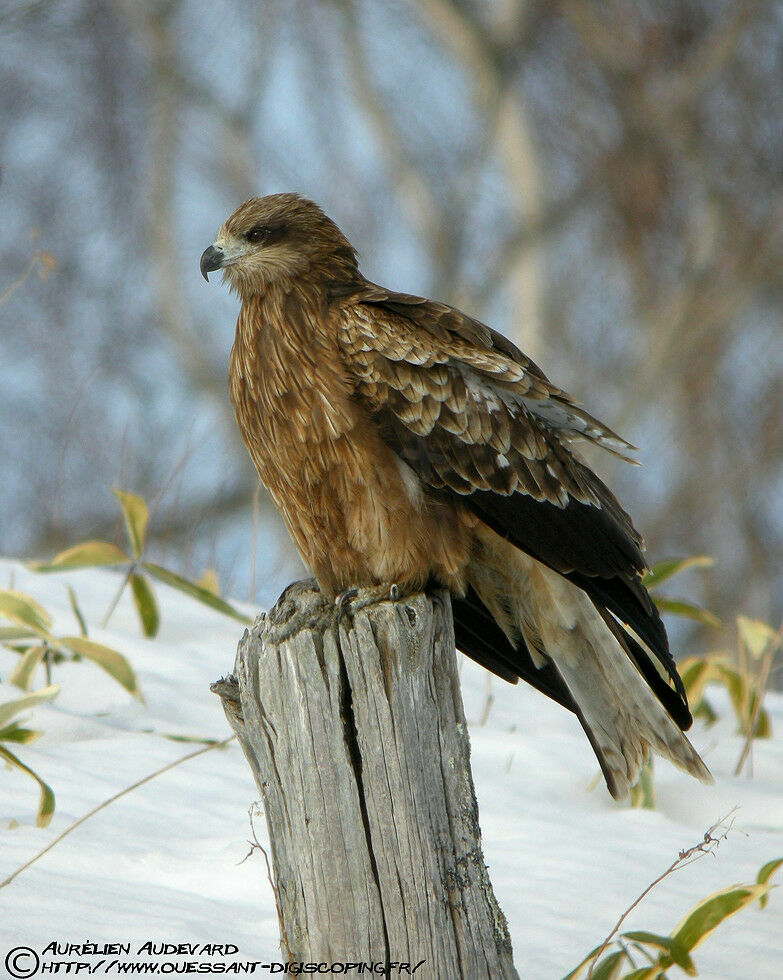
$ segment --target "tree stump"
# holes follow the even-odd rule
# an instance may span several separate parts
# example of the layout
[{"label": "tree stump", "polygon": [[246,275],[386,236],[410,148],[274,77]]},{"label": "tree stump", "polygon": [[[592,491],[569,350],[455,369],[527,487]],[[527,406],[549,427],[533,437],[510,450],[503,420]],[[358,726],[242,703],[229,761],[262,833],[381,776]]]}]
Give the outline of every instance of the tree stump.
[{"label": "tree stump", "polygon": [[424,962],[415,975],[449,980],[516,977],[506,919],[497,904],[483,860],[477,806],[469,762],[469,743],[458,678],[450,603],[447,593],[381,601],[361,591],[340,618],[333,602],[324,598],[312,581],[289,586],[268,615],[260,617],[239,643],[234,675],[213,685],[247,758],[263,800],[268,825],[281,922],[294,961]]}]

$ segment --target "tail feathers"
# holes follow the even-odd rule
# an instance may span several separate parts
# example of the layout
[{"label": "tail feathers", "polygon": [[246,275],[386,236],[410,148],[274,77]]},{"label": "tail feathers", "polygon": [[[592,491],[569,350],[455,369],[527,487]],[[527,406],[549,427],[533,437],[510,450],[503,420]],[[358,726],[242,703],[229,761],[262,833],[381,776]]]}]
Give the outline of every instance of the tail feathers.
[{"label": "tail feathers", "polygon": [[471,586],[463,597],[452,596],[452,607],[456,645],[464,654],[505,680],[515,684],[520,678],[570,710],[576,712],[577,708],[569,691],[551,661],[534,661],[524,640],[519,637],[514,645]]},{"label": "tail feathers", "polygon": [[652,690],[682,731],[686,731],[692,726],[693,720],[682,681],[674,666],[666,668],[668,676],[675,681],[676,688],[672,688],[663,677],[646,651],[622,625],[605,609],[593,602],[597,611],[622,647],[632,659]]},{"label": "tail feathers", "polygon": [[624,652],[618,649],[616,657],[607,657],[605,648],[600,657],[596,657],[593,650],[586,651],[585,662],[573,671],[567,661],[557,668],[578,706],[577,715],[595,751],[611,794],[616,800],[626,797],[639,776],[640,770],[651,748],[669,760],[679,768],[706,783],[712,783],[711,775],[687,738],[657,700]]},{"label": "tail feathers", "polygon": [[641,766],[652,749],[703,782],[712,782],[711,775],[681,729],[689,727],[691,718],[684,692],[671,688],[655,669],[648,654],[611,614],[571,581],[523,553],[487,528],[476,540],[475,558],[468,570],[470,585],[465,598],[453,600],[458,646],[484,666],[506,678],[520,676],[576,713],[601,765],[610,794],[617,799],[625,797],[638,778]]},{"label": "tail feathers", "polygon": [[638,778],[640,769],[651,748],[674,764],[704,782],[713,782],[710,773],[684,734],[649,685],[626,650],[587,597],[573,585],[546,569],[541,569],[539,587],[534,591],[538,598],[537,621],[545,648],[579,709],[577,713],[599,759],[611,794],[617,799],[625,797]]}]

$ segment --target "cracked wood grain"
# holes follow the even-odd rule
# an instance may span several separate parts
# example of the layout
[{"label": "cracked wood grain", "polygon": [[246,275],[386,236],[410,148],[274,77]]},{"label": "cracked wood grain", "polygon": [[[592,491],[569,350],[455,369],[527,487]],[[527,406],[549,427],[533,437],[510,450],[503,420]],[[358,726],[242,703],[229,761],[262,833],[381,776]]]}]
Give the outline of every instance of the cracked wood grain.
[{"label": "cracked wood grain", "polygon": [[470,749],[457,672],[450,604],[445,592],[386,601],[362,592],[341,617],[310,581],[289,587],[267,617],[260,617],[239,643],[234,675],[214,685],[255,777],[267,818],[274,871],[288,941],[295,960],[424,962],[415,976],[471,980],[486,977],[516,978],[506,920],[496,901],[483,859],[476,801],[469,761]]}]

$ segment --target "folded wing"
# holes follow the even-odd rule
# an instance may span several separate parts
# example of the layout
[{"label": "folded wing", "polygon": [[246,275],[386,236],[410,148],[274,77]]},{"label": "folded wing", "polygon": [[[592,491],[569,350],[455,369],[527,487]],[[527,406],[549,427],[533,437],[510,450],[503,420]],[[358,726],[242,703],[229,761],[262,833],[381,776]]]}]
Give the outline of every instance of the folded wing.
[{"label": "folded wing", "polygon": [[[578,406],[510,342],[481,323],[446,305],[387,291],[368,283],[340,305],[339,341],[355,385],[355,396],[372,416],[387,443],[434,492],[457,496],[482,522],[521,551],[563,576],[586,593],[663,705],[682,729],[691,723],[686,697],[671,654],[663,624],[640,579],[645,566],[641,539],[625,511],[605,484],[573,454],[572,443],[580,438],[622,456],[634,448]],[[516,673],[575,711],[572,697],[553,671],[542,675],[522,642],[501,644],[502,631],[488,626],[489,612],[477,617],[477,595],[455,602],[455,620],[461,648],[502,676]],[[667,683],[651,661],[650,652],[659,661],[672,685]],[[494,647],[496,664],[488,663]]]}]

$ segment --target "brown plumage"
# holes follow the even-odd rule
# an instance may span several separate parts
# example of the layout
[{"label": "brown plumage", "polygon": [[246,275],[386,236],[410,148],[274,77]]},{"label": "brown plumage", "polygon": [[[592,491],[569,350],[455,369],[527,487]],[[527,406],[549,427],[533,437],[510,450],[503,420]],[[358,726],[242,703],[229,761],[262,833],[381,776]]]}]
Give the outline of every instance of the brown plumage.
[{"label": "brown plumage", "polygon": [[229,368],[230,393],[243,439],[303,558],[324,591],[334,596],[354,586],[396,585],[402,593],[436,583],[451,590],[458,647],[507,681],[523,678],[578,715],[615,797],[626,795],[650,746],[701,779],[710,780],[707,770],[682,733],[692,721],[662,623],[639,578],[644,568],[641,538],[611,492],[573,452],[573,440],[587,440],[625,458],[632,447],[575,404],[508,340],[454,308],[414,296],[390,292],[362,278],[354,250],[336,226],[316,205],[291,193],[245,201],[227,220],[201,259],[202,274],[218,269],[242,301]]}]

